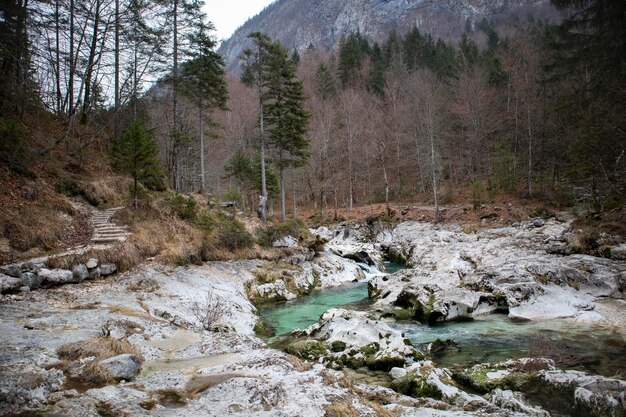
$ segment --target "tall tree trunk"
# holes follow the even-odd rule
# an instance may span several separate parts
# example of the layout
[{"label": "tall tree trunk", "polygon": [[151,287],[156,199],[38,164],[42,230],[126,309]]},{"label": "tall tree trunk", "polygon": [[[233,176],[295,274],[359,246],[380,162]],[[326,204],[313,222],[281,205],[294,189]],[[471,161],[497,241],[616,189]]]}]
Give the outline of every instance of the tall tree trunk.
[{"label": "tall tree trunk", "polygon": [[285,221],[286,219],[286,196],[285,189],[284,168],[282,164],[281,165],[279,169],[280,182],[281,196],[281,221]]},{"label": "tall tree trunk", "polygon": [[533,145],[533,137],[531,121],[530,107],[528,104],[527,108],[528,130],[528,180],[527,178],[528,184],[528,191],[530,197],[533,193],[532,186],[532,177],[533,163],[532,159]]},{"label": "tall tree trunk", "polygon": [[61,69],[60,60],[60,9],[59,4],[60,0],[56,0],[55,3],[55,54],[56,60],[55,64],[56,72],[56,111],[57,115],[62,115],[62,105],[61,82],[60,73]]},{"label": "tall tree trunk", "polygon": [[351,147],[352,141],[352,137],[350,137],[348,149],[348,154],[349,176],[349,209],[350,213],[352,211],[354,198],[353,191],[354,190],[353,185],[353,170],[352,151]]},{"label": "tall tree trunk", "polygon": [[390,213],[389,198],[389,184],[386,166],[385,165],[385,160],[383,156],[381,159],[381,163],[383,171],[384,182],[385,186],[385,204],[387,212],[388,213]]},{"label": "tall tree trunk", "polygon": [[173,107],[173,126],[175,146],[174,159],[174,174],[175,190],[177,191],[181,189],[180,166],[180,154],[179,150],[180,146],[180,140],[178,106],[178,0],[174,0],[173,19],[173,64],[172,79],[173,89],[172,93]]},{"label": "tall tree trunk", "polygon": [[[262,193],[259,200],[259,214],[262,222],[266,222],[267,218],[267,214],[266,209],[268,197],[267,191],[266,176],[265,153],[264,123],[263,102],[263,98],[261,82],[259,76],[259,83],[258,87],[259,101],[261,146],[260,152],[261,164],[261,181]],[[259,48],[259,56],[260,54],[260,46]]]},{"label": "tall tree trunk", "polygon": [[74,0],[70,0],[70,23],[69,56],[70,60],[69,65],[68,97],[68,113],[71,117],[74,112],[74,74],[75,70],[74,53],[74,33],[75,29],[74,24],[74,10],[75,12]]},{"label": "tall tree trunk", "polygon": [[120,135],[120,119],[119,115],[120,111],[120,16],[119,9],[120,7],[119,0],[115,0],[115,49],[114,78],[115,76],[114,87],[115,90],[114,95],[114,138],[118,139]]},{"label": "tall tree trunk", "polygon": [[438,200],[437,177],[437,171],[435,149],[434,126],[434,122],[432,114],[432,108],[429,108],[429,133],[431,152],[431,162],[432,178],[433,192],[435,208],[435,223],[439,223],[439,207]]},{"label": "tall tree trunk", "polygon": [[[86,124],[88,120],[88,114],[90,110],[91,100],[91,93],[93,70],[97,47],[99,32],[100,8],[101,4],[100,0],[96,0],[93,18],[94,18],[93,30],[86,71],[84,84],[85,83],[83,103],[83,107],[81,115],[81,123]],[[116,59],[118,54],[117,47],[117,37],[116,40]],[[116,92],[117,90],[117,83],[116,85]],[[117,114],[117,107],[116,109],[116,116]],[[116,72],[118,70],[116,66]],[[117,97],[116,99],[116,105],[117,103]]]},{"label": "tall tree trunk", "polygon": [[200,192],[204,193],[206,189],[205,178],[205,167],[204,144],[204,137],[203,114],[203,109],[201,100],[200,99],[199,110],[199,119],[200,141],[200,175],[201,181]]},{"label": "tall tree trunk", "polygon": [[297,216],[297,209],[296,188],[296,182],[295,167],[292,166],[292,171],[291,169],[292,175],[292,193],[293,213],[293,217],[296,218]]},{"label": "tall tree trunk", "polygon": [[132,92],[133,108],[132,106],[133,114],[133,121],[137,121],[137,116],[138,108],[137,110],[138,92],[138,72],[137,74],[138,68],[138,42],[135,42],[134,46],[133,69],[133,87]]}]

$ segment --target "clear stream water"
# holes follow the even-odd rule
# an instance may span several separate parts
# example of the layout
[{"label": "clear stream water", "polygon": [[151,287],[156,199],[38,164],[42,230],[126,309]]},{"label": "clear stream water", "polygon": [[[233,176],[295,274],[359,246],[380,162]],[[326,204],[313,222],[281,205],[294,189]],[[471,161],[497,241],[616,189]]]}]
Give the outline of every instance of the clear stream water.
[{"label": "clear stream water", "polygon": [[[404,332],[415,346],[423,348],[429,343],[437,339],[452,339],[457,345],[434,359],[437,365],[446,367],[465,366],[486,362],[492,362],[531,356],[541,356],[550,357],[558,361],[561,367],[581,369],[608,376],[626,372],[626,334],[608,328],[574,323],[564,320],[543,321],[520,323],[509,320],[506,315],[492,315],[472,321],[429,326],[414,322],[397,322],[390,325]],[[367,309],[367,283],[350,283],[339,287],[313,291],[310,295],[287,302],[261,308],[260,313],[274,328],[278,337],[298,328],[303,329],[316,322],[322,313],[333,307]],[[401,265],[386,263],[386,271],[392,273],[402,268]]]}]

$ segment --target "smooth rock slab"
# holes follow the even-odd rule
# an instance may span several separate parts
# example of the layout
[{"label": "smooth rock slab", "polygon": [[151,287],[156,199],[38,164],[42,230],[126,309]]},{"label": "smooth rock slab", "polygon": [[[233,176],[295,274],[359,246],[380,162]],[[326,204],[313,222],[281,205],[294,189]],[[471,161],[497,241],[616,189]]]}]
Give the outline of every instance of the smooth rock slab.
[{"label": "smooth rock slab", "polygon": [[132,380],[141,368],[141,360],[136,356],[129,354],[123,354],[100,361],[99,365],[107,369],[113,378],[117,380]]},{"label": "smooth rock slab", "polygon": [[87,268],[91,270],[97,267],[99,263],[99,260],[95,258],[91,258],[87,261],[86,266]]}]

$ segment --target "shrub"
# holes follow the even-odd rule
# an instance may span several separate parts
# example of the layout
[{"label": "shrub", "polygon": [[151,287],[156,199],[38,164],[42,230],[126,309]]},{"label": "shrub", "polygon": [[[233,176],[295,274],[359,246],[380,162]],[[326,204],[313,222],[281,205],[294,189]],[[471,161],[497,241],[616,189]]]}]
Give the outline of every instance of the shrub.
[{"label": "shrub", "polygon": [[176,193],[168,198],[167,201],[170,207],[175,213],[178,217],[184,220],[192,220],[196,218],[197,210],[197,203],[191,198],[185,196],[178,193]]},{"label": "shrub", "polygon": [[198,214],[196,221],[196,225],[202,232],[209,233],[213,231],[216,225],[216,221],[214,217],[208,211],[204,210]]},{"label": "shrub", "polygon": [[222,216],[226,221],[220,222],[216,236],[217,244],[222,247],[231,251],[247,248],[251,247],[254,243],[254,238],[246,229],[244,225],[239,220],[226,216]]},{"label": "shrub", "polygon": [[230,187],[221,197],[221,201],[230,202],[228,201],[233,201],[240,205],[243,199],[243,197],[241,193],[238,188],[234,187]]},{"label": "shrub", "polygon": [[191,309],[193,314],[198,320],[204,330],[210,330],[214,324],[220,320],[228,311],[228,310],[224,302],[220,297],[213,294],[212,291],[208,291],[203,301],[199,302],[197,301],[193,303]]},{"label": "shrub", "polygon": [[270,247],[275,241],[288,236],[292,236],[301,241],[307,240],[311,237],[310,233],[305,223],[299,219],[290,219],[281,223],[269,224],[264,227],[257,230],[257,241],[261,246]]}]

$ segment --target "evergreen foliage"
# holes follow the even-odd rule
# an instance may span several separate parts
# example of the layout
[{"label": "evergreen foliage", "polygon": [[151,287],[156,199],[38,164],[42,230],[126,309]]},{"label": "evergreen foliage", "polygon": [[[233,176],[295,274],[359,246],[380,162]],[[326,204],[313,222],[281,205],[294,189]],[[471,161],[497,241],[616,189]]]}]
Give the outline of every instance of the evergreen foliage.
[{"label": "evergreen foliage", "polygon": [[158,162],[158,150],[154,140],[141,123],[137,121],[133,121],[125,130],[120,139],[114,140],[112,150],[112,166],[119,172],[128,174],[132,177],[133,181],[132,195],[135,207],[137,207],[138,189],[138,184],[141,183],[152,189],[163,190],[163,177],[161,168]]},{"label": "evergreen foliage", "polygon": [[626,114],[623,110],[626,106],[626,14],[626,2],[609,0],[551,0],[560,9],[574,8],[575,12],[557,27],[548,30],[546,38],[554,55],[547,65],[553,81],[570,80],[571,89],[563,95],[563,114],[567,120],[568,134],[577,139],[572,143],[570,174],[580,178],[593,178],[593,182],[601,182],[609,188],[611,194],[623,199],[626,194]]}]

